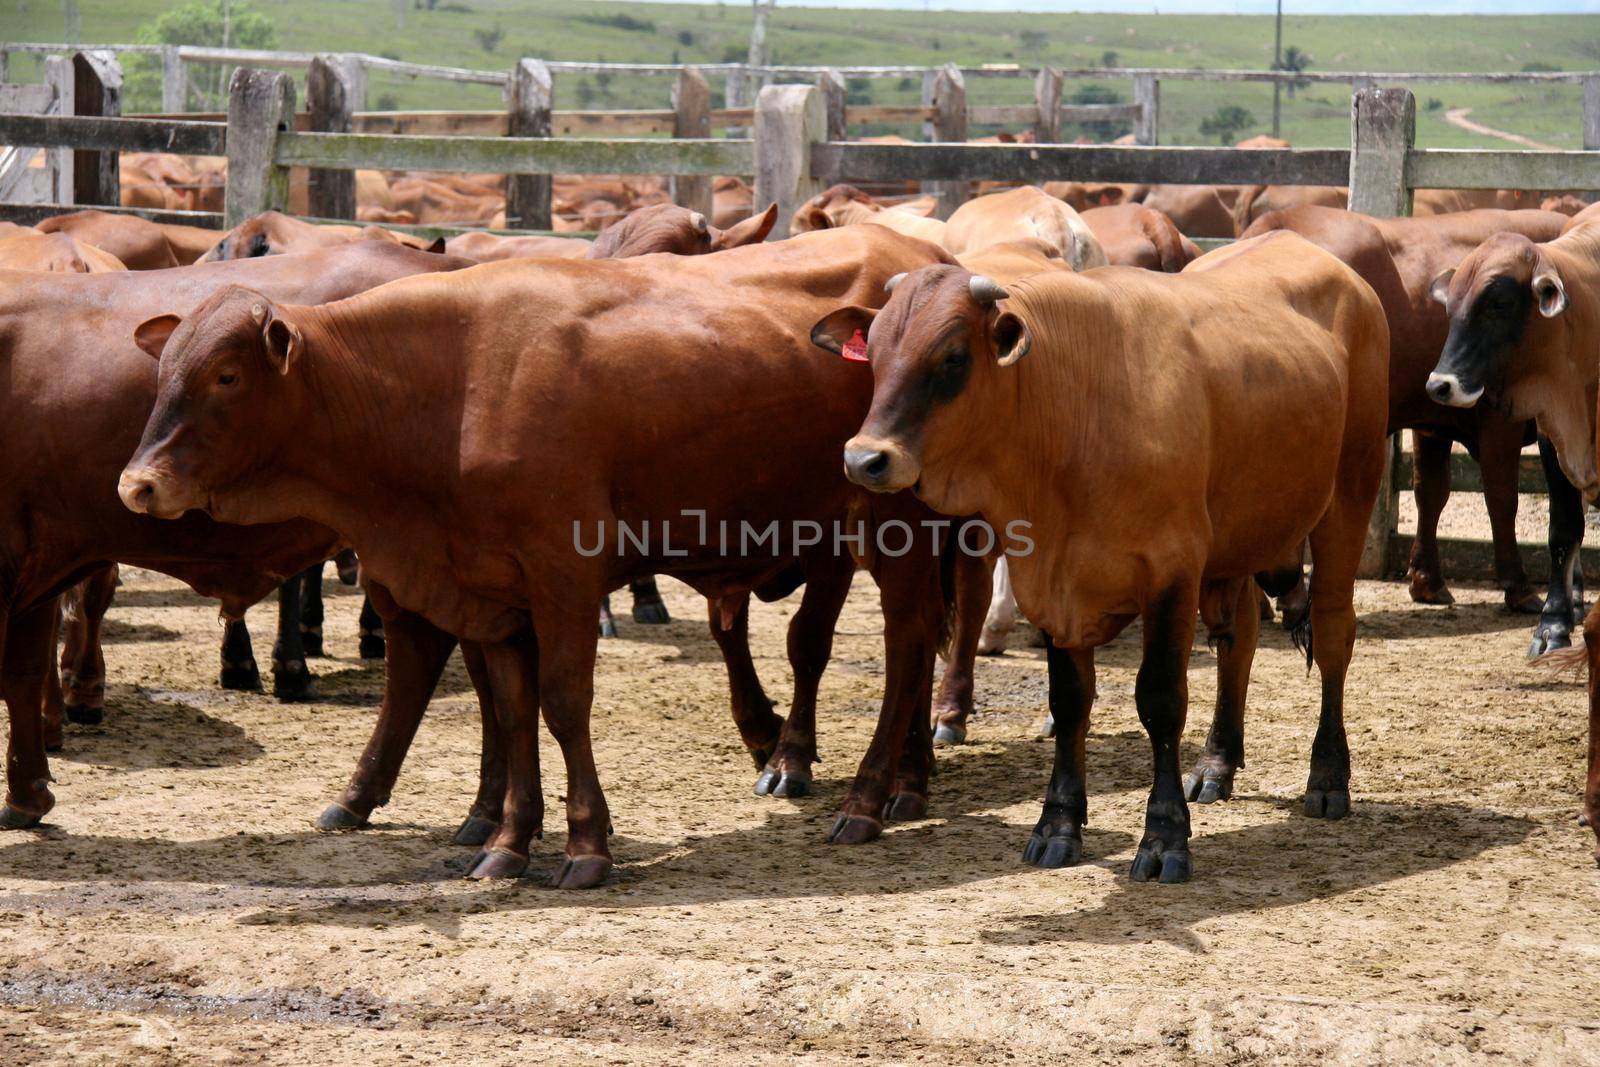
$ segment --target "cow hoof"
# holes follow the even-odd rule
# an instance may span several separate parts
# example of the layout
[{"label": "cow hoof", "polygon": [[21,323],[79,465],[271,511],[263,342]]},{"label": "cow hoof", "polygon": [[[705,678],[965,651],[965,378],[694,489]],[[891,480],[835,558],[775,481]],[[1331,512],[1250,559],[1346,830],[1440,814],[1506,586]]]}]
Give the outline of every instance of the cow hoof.
[{"label": "cow hoof", "polygon": [[359,561],[353,550],[345,549],[334,557],[336,572],[341,583],[347,586],[355,586],[359,580]]},{"label": "cow hoof", "polygon": [[1130,876],[1134,881],[1145,882],[1154,878],[1164,885],[1188,881],[1192,872],[1191,858],[1187,846],[1166,847],[1158,840],[1153,840],[1141,845],[1130,868]]},{"label": "cow hoof", "polygon": [[481,816],[469,814],[453,834],[452,842],[458,845],[476,847],[482,846],[498,828],[498,823]]},{"label": "cow hoof", "polygon": [[301,632],[302,650],[307,658],[325,658],[323,643],[323,636],[320,628],[314,629],[302,627]]},{"label": "cow hoof", "polygon": [[650,625],[660,625],[670,623],[671,619],[666,605],[659,601],[643,603],[635,602],[632,609],[633,620],[638,623]]},{"label": "cow hoof", "polygon": [[602,619],[599,624],[599,636],[603,638],[614,638],[618,637],[618,633],[614,619]]},{"label": "cow hoof", "polygon": [[386,655],[386,639],[381,635],[365,635],[360,636],[359,647],[359,657],[364,660],[383,660]]},{"label": "cow hoof", "polygon": [[990,630],[986,628],[981,632],[977,648],[977,654],[985,656],[998,656],[1003,654],[1006,650],[1009,634]]},{"label": "cow hoof", "polygon": [[879,820],[863,815],[840,814],[833,825],[827,837],[828,843],[839,844],[862,844],[878,838],[882,831],[882,825]]},{"label": "cow hoof", "polygon": [[1591,821],[1587,813],[1580,811],[1577,817],[1577,822],[1580,827],[1587,827],[1591,825]]},{"label": "cow hoof", "polygon": [[1537,615],[1542,612],[1544,604],[1543,598],[1531,588],[1526,586],[1507,591],[1505,595],[1506,608],[1512,613]]},{"label": "cow hoof", "polygon": [[900,792],[891,797],[885,808],[885,819],[902,822],[914,821],[926,818],[929,805],[929,797],[911,792]]},{"label": "cow hoof", "polygon": [[966,729],[961,726],[940,723],[934,731],[934,743],[936,747],[945,747],[963,744],[966,739]]},{"label": "cow hoof", "polygon": [[1441,580],[1413,575],[1410,585],[1410,598],[1416,603],[1441,606],[1449,606],[1455,603],[1454,597]]},{"label": "cow hoof", "polygon": [[755,795],[794,798],[804,797],[811,793],[812,777],[808,770],[784,771],[769,767],[764,769],[758,777],[754,790]]},{"label": "cow hoof", "polygon": [[521,877],[525,872],[529,863],[529,858],[506,849],[494,848],[479,853],[469,866],[466,878],[475,880],[514,879]]},{"label": "cow hoof", "polygon": [[1083,859],[1081,832],[1077,827],[1050,827],[1045,818],[1041,818],[1024,849],[1023,862],[1042,869],[1055,869],[1078,865]]},{"label": "cow hoof", "polygon": [[1571,643],[1570,627],[1563,621],[1555,619],[1543,619],[1536,628],[1529,647],[1528,658],[1533,659],[1552,651],[1570,647]]},{"label": "cow hoof", "polygon": [[104,718],[104,707],[92,707],[80,705],[66,704],[64,708],[64,714],[67,721],[81,725],[98,725],[102,723]]},{"label": "cow hoof", "polygon": [[561,866],[551,877],[549,883],[551,887],[564,890],[574,890],[591,888],[600,884],[613,867],[612,861],[608,856],[596,855],[586,855],[566,858]]},{"label": "cow hoof", "polygon": [[1056,725],[1052,714],[1047,713],[1041,722],[1036,735],[1039,739],[1045,739],[1054,738],[1056,731]]},{"label": "cow hoof", "polygon": [[1233,791],[1233,771],[1206,770],[1189,773],[1184,779],[1185,798],[1192,802],[1207,804],[1231,798]]},{"label": "cow hoof", "polygon": [[46,812],[31,813],[15,807],[8,803],[0,807],[0,830],[15,830],[28,829],[38,826]]},{"label": "cow hoof", "polygon": [[220,676],[220,685],[224,690],[245,691],[261,691],[263,687],[257,665],[253,659],[239,664],[224,664]]},{"label": "cow hoof", "polygon": [[1332,789],[1328,790],[1307,790],[1304,801],[1304,812],[1307,817],[1333,820],[1342,819],[1349,814],[1350,798],[1347,790]]},{"label": "cow hoof", "polygon": [[368,819],[342,804],[336,802],[329,805],[314,822],[315,829],[326,832],[340,832],[357,830],[369,826]]}]

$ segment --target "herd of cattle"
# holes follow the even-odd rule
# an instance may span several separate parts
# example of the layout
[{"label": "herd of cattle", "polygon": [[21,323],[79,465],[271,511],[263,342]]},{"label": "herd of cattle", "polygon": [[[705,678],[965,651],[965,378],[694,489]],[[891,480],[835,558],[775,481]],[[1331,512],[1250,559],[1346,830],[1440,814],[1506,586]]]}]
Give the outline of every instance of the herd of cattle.
[{"label": "herd of cattle", "polygon": [[[666,621],[652,575],[672,574],[701,593],[728,672],[733,720],[758,769],[757,793],[797,797],[812,789],[818,686],[854,572],[869,570],[882,598],[886,667],[881,717],[828,839],[857,844],[927,812],[935,745],[966,739],[976,654],[999,649],[1018,607],[1046,638],[1055,767],[1024,860],[1049,868],[1079,861],[1095,648],[1143,620],[1135,703],[1152,745],[1154,781],[1132,877],[1180,882],[1191,873],[1189,803],[1227,799],[1242,763],[1245,695],[1260,625],[1278,609],[1323,681],[1304,812],[1331,820],[1350,810],[1343,684],[1355,641],[1354,587],[1391,432],[1413,430],[1419,523],[1408,576],[1415,601],[1448,604],[1435,537],[1455,441],[1479,458],[1507,607],[1539,615],[1532,651],[1590,667],[1592,732],[1584,813],[1600,832],[1600,616],[1573,650],[1583,503],[1600,496],[1594,444],[1600,364],[1600,210],[1565,197],[1525,210],[1517,193],[1419,195],[1417,217],[1382,221],[1345,211],[1343,190],[1071,185],[990,190],[938,221],[928,200],[886,204],[848,185],[831,188],[796,211],[788,240],[770,241],[777,208],[706,216],[662,202],[635,206],[593,240],[472,233],[430,243],[377,225],[318,226],[272,212],[223,233],[91,210],[0,230],[0,347],[7,505],[0,561],[0,683],[11,721],[3,829],[33,827],[53,806],[46,752],[63,744],[63,721],[100,722],[106,690],[98,633],[123,563],[170,573],[223,604],[223,686],[259,686],[244,609],[278,591],[273,689],[286,700],[311,694],[306,656],[320,654],[320,575],[327,559],[365,587],[361,655],[387,657],[383,708],[348,786],[317,820],[324,830],[358,829],[388,798],[446,661],[459,645],[483,713],[480,787],[455,841],[479,848],[472,877],[518,877],[544,824],[536,729],[541,711],[567,766],[567,852],[552,884],[580,889],[608,875],[611,821],[591,751],[590,718],[598,637],[615,631],[607,594],[630,584],[636,621]],[[1537,437],[1550,482],[1553,582],[1542,600],[1525,577],[1515,543],[1518,454]],[[787,718],[775,713],[751,661],[748,606],[805,587],[787,639],[795,689]],[[1198,764],[1179,768],[1189,655],[1198,620],[1219,650],[1216,716]],[[801,528],[929,531],[888,552],[879,538],[777,537],[754,551],[730,550],[725,530]],[[959,551],[976,525],[1029,531],[1028,550]],[[585,551],[579,531],[667,528],[675,533]],[[183,161],[145,156],[123,163],[179,186]],[[1202,256],[1192,236],[1241,238]]]}]

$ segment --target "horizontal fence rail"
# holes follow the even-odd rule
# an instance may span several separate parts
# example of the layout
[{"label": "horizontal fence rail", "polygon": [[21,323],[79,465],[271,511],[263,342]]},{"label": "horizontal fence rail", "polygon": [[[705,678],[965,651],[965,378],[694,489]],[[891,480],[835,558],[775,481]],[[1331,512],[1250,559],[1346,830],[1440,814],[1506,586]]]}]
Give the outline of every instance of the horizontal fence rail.
[{"label": "horizontal fence rail", "polygon": [[747,141],[696,139],[656,140],[637,139],[509,138],[317,133],[283,133],[278,136],[273,160],[280,165],[336,169],[425,170],[517,174],[584,173],[680,175],[746,175],[755,173],[753,145]]},{"label": "horizontal fence rail", "polygon": [[145,152],[167,152],[183,155],[222,155],[225,150],[226,125],[222,123],[83,116],[53,116],[0,114],[0,144],[36,147],[69,147],[82,150]]}]

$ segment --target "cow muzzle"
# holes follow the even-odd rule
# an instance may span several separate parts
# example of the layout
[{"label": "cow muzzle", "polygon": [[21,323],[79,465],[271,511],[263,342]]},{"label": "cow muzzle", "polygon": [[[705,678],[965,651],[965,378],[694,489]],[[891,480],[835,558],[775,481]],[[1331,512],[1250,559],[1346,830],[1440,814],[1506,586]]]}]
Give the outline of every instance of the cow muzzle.
[{"label": "cow muzzle", "polygon": [[143,467],[125,469],[119,478],[118,493],[124,504],[131,511],[157,518],[170,519],[176,518],[190,510],[202,507],[204,502],[194,500],[191,494],[181,491],[171,475],[157,468]]},{"label": "cow muzzle", "polygon": [[895,492],[915,485],[921,474],[920,464],[901,447],[889,441],[859,435],[847,442],[844,453],[845,473],[852,482],[870,490],[881,492]]},{"label": "cow muzzle", "polygon": [[1457,375],[1435,371],[1429,376],[1425,388],[1427,395],[1437,403],[1446,406],[1465,408],[1474,406],[1482,396],[1484,391],[1482,385],[1470,391],[1464,387]]}]

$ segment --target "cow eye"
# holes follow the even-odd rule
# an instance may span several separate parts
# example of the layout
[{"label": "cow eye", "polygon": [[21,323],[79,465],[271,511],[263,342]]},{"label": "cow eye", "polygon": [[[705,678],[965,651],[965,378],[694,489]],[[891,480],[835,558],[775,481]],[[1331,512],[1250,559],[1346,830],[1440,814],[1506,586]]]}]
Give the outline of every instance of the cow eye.
[{"label": "cow eye", "polygon": [[228,371],[220,374],[217,379],[217,384],[224,387],[233,385],[238,381],[238,376],[235,372]]},{"label": "cow eye", "polygon": [[966,366],[969,359],[969,353],[964,349],[948,351],[942,362],[941,370],[946,373],[957,373]]}]

